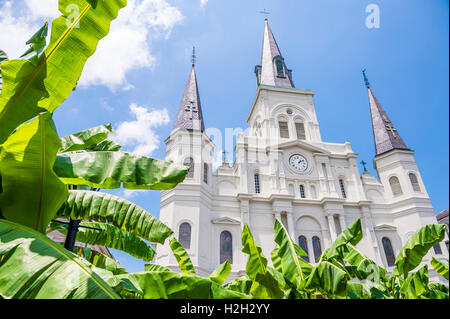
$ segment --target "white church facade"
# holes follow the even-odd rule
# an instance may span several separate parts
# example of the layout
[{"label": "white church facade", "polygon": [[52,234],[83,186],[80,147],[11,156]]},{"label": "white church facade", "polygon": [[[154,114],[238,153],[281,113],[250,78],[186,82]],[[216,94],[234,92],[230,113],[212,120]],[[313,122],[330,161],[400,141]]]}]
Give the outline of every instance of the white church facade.
[{"label": "white church facade", "polygon": [[[292,237],[307,253],[309,262],[314,264],[323,250],[330,246],[340,232],[358,218],[362,221],[364,237],[357,246],[365,255],[392,271],[395,257],[410,236],[422,226],[436,222],[434,210],[414,157],[414,152],[408,148],[372,91],[364,73],[364,77],[368,91],[376,154],[373,163],[379,177],[372,176],[367,172],[360,174],[356,154],[349,143],[329,143],[322,140],[314,102],[314,92],[295,88],[292,78],[266,18],[261,63],[255,69],[258,87],[255,98],[246,120],[249,128],[249,135],[239,134],[236,140],[234,164],[223,162],[216,172],[212,170],[214,144],[206,134],[194,64],[183,96],[172,133],[166,141],[166,160],[192,168],[186,180],[175,188],[161,193],[160,219],[175,231],[175,235],[187,250],[198,274],[207,276],[228,258],[232,265],[231,279],[245,274],[246,255],[241,252],[241,234],[244,223],[248,224],[255,238],[270,263],[270,253],[275,246],[273,225],[276,217],[284,224]],[[169,245],[157,245],[157,263],[176,271],[179,267]],[[429,264],[433,256],[441,260],[448,260],[448,250],[442,241],[429,252],[423,261]],[[437,281],[442,279],[430,268],[430,279]]]}]

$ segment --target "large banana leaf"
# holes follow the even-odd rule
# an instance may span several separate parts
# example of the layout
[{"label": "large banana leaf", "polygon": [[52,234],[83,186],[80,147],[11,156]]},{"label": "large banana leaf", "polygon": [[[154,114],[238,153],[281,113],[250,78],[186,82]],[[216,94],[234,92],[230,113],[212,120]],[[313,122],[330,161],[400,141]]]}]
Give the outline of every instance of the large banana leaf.
[{"label": "large banana leaf", "polygon": [[165,267],[155,264],[145,264],[145,272],[158,271],[171,271],[171,270]]},{"label": "large banana leaf", "polygon": [[1,62],[2,63],[6,61],[8,61],[8,57],[6,53],[2,50],[0,50],[0,95],[1,93],[3,80],[2,82]]},{"label": "large banana leaf", "polygon": [[5,220],[0,220],[0,295],[4,298],[57,299],[69,298],[78,299],[111,298],[115,299],[119,297],[101,278],[92,271],[92,266],[83,259],[68,251],[42,234],[22,225]]},{"label": "large banana leaf", "polygon": [[142,298],[149,299],[248,299],[248,296],[225,288],[207,278],[200,277],[193,275],[183,275],[178,273],[166,271],[154,271],[150,272],[146,272],[120,275],[106,281],[115,288],[118,280],[122,282],[127,280],[127,284],[133,283],[137,284],[136,290],[142,290]]},{"label": "large banana leaf", "polygon": [[449,299],[449,286],[447,285],[442,284],[438,283],[431,283],[429,284],[430,294],[430,298],[433,299]]},{"label": "large banana leaf", "polygon": [[224,285],[224,288],[247,295],[249,295],[253,282],[248,276],[242,276],[244,277],[239,277],[231,281]]},{"label": "large banana leaf", "polygon": [[[93,245],[105,246],[114,249],[120,250],[129,254],[134,257],[148,261],[152,260],[156,252],[143,240],[137,236],[127,231],[108,224],[95,222],[82,222],[79,226],[84,226],[101,229],[101,231],[94,229],[80,227],[77,233],[76,241]],[[57,230],[66,235],[67,233],[68,225],[54,222],[49,226],[53,229]]]},{"label": "large banana leaf", "polygon": [[[109,32],[111,21],[117,17],[119,10],[126,5],[126,0],[100,0],[93,8],[91,0],[59,0],[59,9],[63,15],[52,21],[51,39],[47,47],[35,65],[29,60],[12,60],[2,63],[3,88],[0,98],[0,143],[3,143],[13,130],[21,123],[36,116],[45,109],[51,113],[69,96],[79,79],[87,59],[95,52],[98,42]],[[71,19],[65,10],[69,5],[79,7],[79,15]]]},{"label": "large banana leaf", "polygon": [[99,152],[90,152],[81,151],[58,154],[54,168],[55,172],[64,183],[72,185],[85,185],[95,188],[111,189],[123,187],[129,189],[165,190],[173,188],[185,179],[188,169],[183,167],[179,167],[171,163],[134,154],[114,151],[114,152],[103,151]]},{"label": "large banana leaf", "polygon": [[393,276],[403,275],[406,280],[408,272],[412,270],[418,266],[431,247],[438,243],[444,239],[446,225],[442,224],[432,224],[424,226],[420,229],[409,238],[398,255],[395,261]]},{"label": "large banana leaf", "polygon": [[361,224],[361,220],[357,218],[352,224],[339,234],[339,235],[333,243],[330,248],[325,251],[321,257],[322,257],[326,260],[337,257],[339,257],[339,253],[338,249],[342,246],[346,245],[350,243],[355,246],[361,240],[363,236]]},{"label": "large banana leaf", "polygon": [[[284,276],[290,285],[298,289],[299,289],[302,282],[305,278],[303,272],[300,260],[298,260],[302,258],[297,254],[302,251],[300,247],[293,242],[283,224],[276,218],[274,227],[275,233],[275,241],[279,246],[278,255],[280,259],[281,263],[281,272]],[[303,251],[303,256],[307,254]]]},{"label": "large banana leaf", "polygon": [[94,266],[105,270],[115,275],[124,274],[128,273],[125,268],[122,267],[118,262],[111,258],[107,256],[96,251],[94,251],[90,248],[86,247],[79,247],[75,246],[74,249],[74,253],[85,258],[88,261]]},{"label": "large banana leaf", "polygon": [[179,265],[180,269],[184,274],[191,275],[195,275],[195,269],[189,256],[186,250],[185,249],[178,240],[174,237],[170,242],[170,246],[173,253]]},{"label": "large banana leaf", "polygon": [[44,233],[49,222],[55,215],[68,196],[67,188],[58,178],[53,171],[53,166],[60,143],[51,116],[48,112],[43,112],[33,119],[19,126],[0,148],[0,172],[3,191],[0,195],[0,209],[4,218],[27,226]]},{"label": "large banana leaf", "polygon": [[30,45],[29,49],[20,57],[26,59],[36,65],[37,65],[38,61],[42,54],[45,48],[46,44],[46,38],[48,34],[48,23],[45,23],[43,27],[36,32],[26,43]]},{"label": "large banana leaf", "polygon": [[393,299],[385,292],[369,285],[357,282],[349,282],[347,285],[347,299]]},{"label": "large banana leaf", "polygon": [[375,262],[368,258],[355,248],[349,244],[347,245],[343,245],[337,249],[341,258],[349,264],[346,268],[349,272],[352,277],[356,277],[361,280],[369,280],[375,282],[387,281],[386,274],[386,270],[375,263]]},{"label": "large banana leaf", "polygon": [[107,140],[105,140],[98,144],[89,146],[84,150],[89,151],[110,151],[115,152],[120,150],[122,146],[118,144],[113,141]]},{"label": "large banana leaf", "polygon": [[418,271],[408,276],[401,287],[400,292],[402,294],[408,299],[416,299],[426,295],[429,293],[429,289],[428,285],[429,281],[428,266],[426,265]]},{"label": "large banana leaf", "polygon": [[431,263],[431,264],[436,271],[442,276],[446,279],[449,280],[449,265],[446,265],[434,257],[433,256]]},{"label": "large banana leaf", "polygon": [[68,200],[63,204],[58,212],[57,216],[61,218],[77,220],[91,220],[104,223],[108,223],[149,241],[163,244],[166,238],[174,232],[163,223],[148,212],[136,205],[122,198],[109,194],[98,192],[79,190],[70,190]]},{"label": "large banana leaf", "polygon": [[320,291],[330,295],[345,296],[347,295],[347,284],[348,278],[347,273],[336,266],[327,261],[322,261],[314,268],[312,273],[308,278],[305,287],[307,289],[316,289]]},{"label": "large banana leaf", "polygon": [[245,223],[242,235],[242,252],[248,254],[246,269],[247,276],[254,282],[250,291],[252,295],[259,299],[275,299],[283,297],[284,295],[279,283],[267,269],[267,260],[262,253],[262,249],[256,242],[247,224]]},{"label": "large banana leaf", "polygon": [[222,285],[228,277],[230,275],[232,267],[228,260],[225,261],[225,262],[216,269],[210,274],[209,279],[215,282],[220,285]]},{"label": "large banana leaf", "polygon": [[106,124],[78,132],[61,138],[61,147],[57,153],[62,153],[76,151],[85,149],[89,147],[94,146],[105,140],[112,131],[113,133],[111,124]]}]

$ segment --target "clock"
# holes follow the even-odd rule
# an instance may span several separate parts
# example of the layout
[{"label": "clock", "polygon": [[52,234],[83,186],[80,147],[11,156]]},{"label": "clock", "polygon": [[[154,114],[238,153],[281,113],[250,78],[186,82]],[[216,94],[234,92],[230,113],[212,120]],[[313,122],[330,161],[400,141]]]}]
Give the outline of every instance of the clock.
[{"label": "clock", "polygon": [[297,171],[302,172],[306,171],[308,167],[308,163],[307,161],[302,155],[298,154],[293,154],[289,159],[289,164],[291,167],[292,168]]}]

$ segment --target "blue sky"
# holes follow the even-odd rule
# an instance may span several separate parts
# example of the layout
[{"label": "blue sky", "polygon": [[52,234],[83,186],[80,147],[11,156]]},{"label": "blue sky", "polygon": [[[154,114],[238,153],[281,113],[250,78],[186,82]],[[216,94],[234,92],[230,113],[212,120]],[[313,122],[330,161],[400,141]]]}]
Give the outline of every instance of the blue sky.
[{"label": "blue sky", "polygon": [[[260,61],[264,21],[264,16],[259,13],[263,9],[270,11],[269,22],[288,66],[292,69],[295,87],[315,90],[315,104],[323,140],[336,143],[351,142],[353,150],[359,154],[358,162],[364,158],[372,175],[376,176],[372,163],[374,149],[367,93],[360,71],[365,67],[374,92],[409,148],[415,151],[416,160],[436,213],[448,208],[449,174],[449,121],[449,45],[448,40],[449,0],[407,0],[399,1],[351,0],[340,1],[330,0],[208,0],[132,0],[129,12],[114,25],[108,42],[101,43],[92,63],[86,66],[80,86],[54,114],[60,136],[87,128],[111,122],[126,150],[132,151],[140,147],[146,155],[163,159],[165,152],[164,140],[169,136],[190,70],[190,56],[193,44],[197,49],[197,73],[206,127],[246,128],[245,120],[256,92],[256,80],[252,70]],[[14,1],[0,0],[0,31],[0,47],[15,58],[26,49],[24,44],[45,20],[55,16],[53,0],[28,0]],[[159,215],[159,192],[153,191],[126,195],[120,189],[116,194],[123,194],[155,215]],[[380,9],[380,29],[368,29],[365,24],[368,4],[377,4]],[[142,262],[115,251],[120,263],[131,271],[143,270]],[[143,142],[125,131],[126,123],[145,129],[149,138]]]}]

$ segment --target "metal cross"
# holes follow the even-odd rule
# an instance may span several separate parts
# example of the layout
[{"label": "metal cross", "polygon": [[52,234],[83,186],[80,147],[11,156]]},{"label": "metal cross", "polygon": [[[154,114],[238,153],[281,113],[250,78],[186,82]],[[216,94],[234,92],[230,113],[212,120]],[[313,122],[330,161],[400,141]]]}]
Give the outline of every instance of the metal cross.
[{"label": "metal cross", "polygon": [[223,161],[224,162],[226,162],[226,157],[228,153],[227,151],[222,151]]},{"label": "metal cross", "polygon": [[195,46],[193,46],[192,58],[191,59],[193,67],[196,63],[196,58],[197,60]]},{"label": "metal cross", "polygon": [[260,13],[265,15],[265,20],[268,20],[268,15],[271,13],[269,12],[265,9],[262,11],[260,11]]},{"label": "metal cross", "polygon": [[385,125],[386,129],[392,133],[395,139],[397,136],[395,132],[397,131],[390,121],[389,120],[384,114],[383,117],[385,121]]},{"label": "metal cross", "polygon": [[363,159],[360,163],[363,165],[364,171],[365,172],[367,172],[366,165],[367,164]]}]

